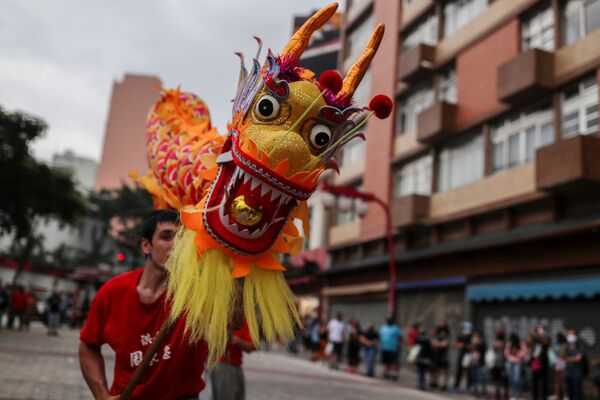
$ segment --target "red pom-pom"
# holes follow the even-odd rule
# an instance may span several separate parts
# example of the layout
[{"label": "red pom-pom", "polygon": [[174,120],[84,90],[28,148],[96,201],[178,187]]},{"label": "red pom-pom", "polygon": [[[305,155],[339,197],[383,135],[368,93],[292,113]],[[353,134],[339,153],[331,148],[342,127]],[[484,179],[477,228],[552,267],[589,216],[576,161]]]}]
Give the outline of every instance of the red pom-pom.
[{"label": "red pom-pom", "polygon": [[385,95],[379,94],[372,98],[369,104],[369,109],[374,112],[375,116],[380,119],[385,119],[390,115],[393,105],[392,101],[389,97]]},{"label": "red pom-pom", "polygon": [[343,85],[343,79],[341,75],[335,70],[327,70],[320,75],[319,79],[319,83],[322,89],[326,88],[330,90],[330,91],[334,93],[338,93],[341,89]]}]

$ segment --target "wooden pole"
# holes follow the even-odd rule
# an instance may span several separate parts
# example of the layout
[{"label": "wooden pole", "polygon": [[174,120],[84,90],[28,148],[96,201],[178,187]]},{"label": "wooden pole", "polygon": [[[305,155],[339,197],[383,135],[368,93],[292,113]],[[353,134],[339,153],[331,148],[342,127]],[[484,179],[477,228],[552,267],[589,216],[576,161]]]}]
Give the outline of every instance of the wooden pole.
[{"label": "wooden pole", "polygon": [[[119,400],[128,400],[139,381],[145,372],[151,361],[168,334],[172,325],[167,317],[162,325],[158,333],[150,347],[144,356],[140,364],[136,369],[131,379],[122,393],[119,398]],[[175,324],[175,320],[173,324]]]}]

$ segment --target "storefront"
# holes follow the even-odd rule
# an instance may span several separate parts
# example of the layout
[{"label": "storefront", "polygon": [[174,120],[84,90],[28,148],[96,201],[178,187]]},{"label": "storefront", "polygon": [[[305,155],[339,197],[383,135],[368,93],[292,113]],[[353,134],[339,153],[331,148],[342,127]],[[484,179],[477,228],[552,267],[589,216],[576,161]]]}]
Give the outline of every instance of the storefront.
[{"label": "storefront", "polygon": [[401,281],[396,285],[397,312],[399,325],[405,330],[417,321],[427,332],[431,332],[435,325],[443,320],[447,321],[453,337],[465,316],[465,277],[460,276],[440,279],[413,281]]},{"label": "storefront", "polygon": [[472,304],[472,314],[476,328],[482,330],[488,343],[492,340],[496,329],[503,328],[507,333],[516,332],[523,340],[534,325],[545,324],[554,341],[558,332],[564,332],[572,328],[577,330],[588,354],[592,358],[600,357],[600,275],[595,274],[589,276],[531,279],[508,282],[470,284],[467,288],[467,298]]},{"label": "storefront", "polygon": [[371,323],[380,326],[386,319],[388,303],[388,289],[389,285],[387,281],[324,288],[323,291],[328,300],[329,306],[329,318],[334,317],[339,311],[343,314],[345,319],[351,316],[356,317],[364,328]]}]

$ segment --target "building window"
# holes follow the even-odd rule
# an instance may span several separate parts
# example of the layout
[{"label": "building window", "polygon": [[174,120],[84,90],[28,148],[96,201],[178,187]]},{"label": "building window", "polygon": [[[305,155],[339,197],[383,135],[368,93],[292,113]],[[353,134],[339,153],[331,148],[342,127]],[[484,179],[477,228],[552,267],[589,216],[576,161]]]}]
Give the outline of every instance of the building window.
[{"label": "building window", "polygon": [[440,77],[439,100],[447,102],[447,103],[456,104],[457,100],[457,83],[456,70],[454,66],[452,66],[441,73]]},{"label": "building window", "polygon": [[444,37],[447,37],[454,33],[483,12],[487,6],[487,0],[450,0],[444,6]]},{"label": "building window", "polygon": [[349,34],[347,38],[346,55],[345,63],[353,63],[359,58],[367,44],[375,25],[373,15],[371,14],[354,29]]},{"label": "building window", "polygon": [[431,192],[432,166],[432,155],[426,155],[404,165],[395,171],[395,175],[394,192],[396,197],[401,197],[413,194],[429,195]]},{"label": "building window", "polygon": [[525,51],[534,48],[550,51],[554,51],[554,41],[555,37],[554,30],[554,17],[553,10],[549,3],[547,3],[541,8],[537,8],[523,18],[521,29],[522,41],[522,50]]},{"label": "building window", "polygon": [[371,89],[371,71],[369,67],[362,80],[360,84],[354,93],[353,96],[354,103],[360,105],[364,104],[368,104],[370,99]]},{"label": "building window", "polygon": [[[356,201],[351,198],[342,196],[337,199],[336,214],[336,225],[340,225],[344,224],[349,223],[360,218],[360,216],[355,205]],[[356,190],[360,191],[364,190],[362,184],[358,184],[350,186]]]},{"label": "building window", "polygon": [[[354,139],[347,144],[342,148],[342,152],[340,160],[340,167],[347,167],[362,161],[364,158],[365,144],[363,140],[358,139]],[[362,130],[366,130],[366,126],[364,126]]]},{"label": "building window", "polygon": [[433,86],[431,82],[427,82],[427,83],[416,86],[408,93],[400,98],[397,105],[396,114],[396,130],[397,134],[402,134],[416,129],[416,125],[418,114],[422,111],[428,108],[433,104],[434,96]]},{"label": "building window", "polygon": [[596,77],[593,75],[567,87],[562,94],[562,133],[563,137],[570,137],[578,134],[594,134],[598,132],[598,87]]},{"label": "building window", "polygon": [[481,132],[471,134],[467,134],[455,142],[446,146],[441,150],[439,155],[438,176],[438,191],[443,192],[478,180],[482,178],[484,173],[484,141]]},{"label": "building window", "polygon": [[564,10],[564,39],[566,45],[574,43],[600,27],[600,0],[568,0]]},{"label": "building window", "polygon": [[438,29],[438,21],[437,16],[433,13],[431,13],[422,21],[407,31],[402,44],[402,49],[406,51],[415,47],[421,44],[426,44],[434,47],[437,43]]},{"label": "building window", "polygon": [[534,107],[528,108],[514,113],[504,118],[492,127],[491,139],[492,145],[492,153],[491,168],[493,172],[510,168],[533,161],[535,157],[535,151],[539,148],[554,142],[554,129],[553,112],[550,102],[546,102]]}]

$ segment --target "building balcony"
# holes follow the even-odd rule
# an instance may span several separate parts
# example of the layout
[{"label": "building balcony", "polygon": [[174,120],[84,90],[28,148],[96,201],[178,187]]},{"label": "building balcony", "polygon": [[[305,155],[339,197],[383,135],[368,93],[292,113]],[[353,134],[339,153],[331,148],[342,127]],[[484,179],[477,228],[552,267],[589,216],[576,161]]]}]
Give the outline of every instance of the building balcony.
[{"label": "building balcony", "polygon": [[417,194],[407,195],[408,196],[397,197],[393,199],[391,207],[391,214],[393,226],[402,228],[419,225],[429,216],[429,196],[419,195]]},{"label": "building balcony", "polygon": [[456,105],[441,101],[437,101],[433,106],[423,111],[418,115],[417,122],[417,140],[422,143],[430,144],[434,144],[446,139],[452,134],[455,126],[456,116]]},{"label": "building balcony", "polygon": [[536,154],[536,185],[538,189],[557,192],[569,191],[576,187],[592,187],[600,185],[600,160],[598,156],[600,152],[600,138],[591,136],[579,136],[556,142],[551,145],[539,149]]},{"label": "building balcony", "polygon": [[399,79],[407,83],[415,83],[431,72],[434,64],[435,48],[425,44],[421,44],[405,52],[401,53],[400,58],[398,74]]},{"label": "building balcony", "polygon": [[497,95],[499,101],[515,105],[523,104],[529,100],[534,99],[549,93],[554,83],[554,54],[538,49],[531,49],[526,52],[518,55],[510,61],[502,65],[498,69],[498,80]]}]

